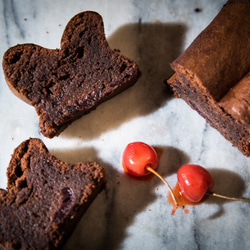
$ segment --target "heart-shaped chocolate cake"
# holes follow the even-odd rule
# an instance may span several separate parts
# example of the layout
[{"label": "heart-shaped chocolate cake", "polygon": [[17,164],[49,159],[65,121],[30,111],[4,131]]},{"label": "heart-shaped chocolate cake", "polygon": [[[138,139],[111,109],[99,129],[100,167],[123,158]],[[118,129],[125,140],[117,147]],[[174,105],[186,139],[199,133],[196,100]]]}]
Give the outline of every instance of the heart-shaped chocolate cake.
[{"label": "heart-shaped chocolate cake", "polygon": [[30,139],[23,142],[15,149],[7,170],[8,183],[7,190],[0,189],[0,249],[1,245],[9,249],[53,249],[59,247],[67,238],[71,233],[85,211],[97,195],[105,185],[104,174],[104,169],[95,162],[82,162],[72,165],[61,161],[50,153],[42,141],[38,139]]},{"label": "heart-shaped chocolate cake", "polygon": [[135,62],[121,55],[110,48],[105,37],[102,17],[96,12],[87,11],[78,14],[71,19],[67,25],[61,39],[61,49],[49,49],[33,44],[22,44],[9,48],[5,53],[3,57],[3,69],[6,81],[12,92],[25,101],[34,106],[39,117],[39,122],[41,133],[45,136],[51,138],[59,134],[72,122],[94,109],[101,103],[131,86],[135,83],[140,76],[139,68]]}]

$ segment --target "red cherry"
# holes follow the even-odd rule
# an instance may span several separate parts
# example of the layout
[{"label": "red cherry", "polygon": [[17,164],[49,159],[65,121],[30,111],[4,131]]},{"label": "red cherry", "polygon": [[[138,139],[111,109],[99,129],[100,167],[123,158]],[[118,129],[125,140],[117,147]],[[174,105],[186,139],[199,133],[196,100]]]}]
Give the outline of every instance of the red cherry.
[{"label": "red cherry", "polygon": [[183,165],[178,171],[177,176],[179,185],[181,189],[182,194],[190,201],[195,203],[201,201],[204,196],[208,191],[211,192],[214,185],[214,180],[210,172],[204,168],[198,165],[188,164],[187,165]]},{"label": "red cherry", "polygon": [[122,159],[122,163],[125,173],[139,177],[141,177],[147,175],[151,173],[158,177],[168,188],[172,198],[174,205],[172,212],[173,215],[178,206],[176,199],[171,188],[165,179],[159,174],[154,170],[158,167],[158,156],[154,148],[142,142],[135,142],[133,143],[128,144],[124,151]]},{"label": "red cherry", "polygon": [[158,156],[154,148],[145,143],[141,142],[134,142],[129,144],[128,144],[124,151],[122,159],[122,164],[125,172],[132,175],[139,177],[149,175],[151,172],[147,170],[147,166],[155,170],[158,166]]},{"label": "red cherry", "polygon": [[193,203],[197,203],[200,202],[206,193],[213,196],[225,199],[233,200],[238,201],[250,202],[250,199],[229,197],[212,192],[212,189],[214,185],[214,180],[210,172],[204,168],[198,165],[190,164],[183,165],[178,171],[177,175],[178,181],[178,187],[181,191],[176,192],[177,189],[173,191],[165,179],[159,174],[155,171],[158,166],[158,157],[156,152],[154,148],[142,142],[135,142],[128,144],[124,151],[122,159],[122,163],[125,173],[139,177],[151,174],[152,173],[156,176],[168,187],[174,207],[171,214],[174,214],[179,205],[183,206],[183,202],[181,200],[184,198]]}]

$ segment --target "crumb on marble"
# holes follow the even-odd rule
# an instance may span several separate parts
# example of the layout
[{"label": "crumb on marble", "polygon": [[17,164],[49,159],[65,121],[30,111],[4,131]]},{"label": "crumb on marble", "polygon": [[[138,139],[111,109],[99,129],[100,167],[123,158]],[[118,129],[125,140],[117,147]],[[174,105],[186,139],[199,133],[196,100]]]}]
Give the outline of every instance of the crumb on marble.
[{"label": "crumb on marble", "polygon": [[202,12],[202,9],[200,8],[196,8],[193,10],[197,13]]},{"label": "crumb on marble", "polygon": [[156,18],[155,23],[161,23],[161,22],[158,18],[157,20]]}]

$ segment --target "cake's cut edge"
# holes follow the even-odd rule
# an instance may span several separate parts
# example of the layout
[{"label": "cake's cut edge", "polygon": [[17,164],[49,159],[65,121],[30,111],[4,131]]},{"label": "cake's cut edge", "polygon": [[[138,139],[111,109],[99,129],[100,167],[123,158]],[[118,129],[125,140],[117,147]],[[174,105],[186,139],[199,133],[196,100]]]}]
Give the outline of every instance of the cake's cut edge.
[{"label": "cake's cut edge", "polygon": [[47,148],[40,139],[32,138],[23,142],[15,149],[7,170],[8,183],[7,190],[0,189],[0,242],[4,247],[18,249],[55,249],[62,245],[68,238],[86,210],[96,197],[102,190],[106,184],[104,170],[100,165],[94,162],[80,162],[76,164],[70,164],[63,162],[48,152]]}]

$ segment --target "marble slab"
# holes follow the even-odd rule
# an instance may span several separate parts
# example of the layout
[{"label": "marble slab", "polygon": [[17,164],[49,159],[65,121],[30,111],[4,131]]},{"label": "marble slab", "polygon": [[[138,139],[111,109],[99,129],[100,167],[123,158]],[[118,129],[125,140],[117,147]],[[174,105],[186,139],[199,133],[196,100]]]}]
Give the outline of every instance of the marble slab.
[{"label": "marble slab", "polygon": [[143,141],[161,149],[162,153],[158,172],[163,175],[172,187],[176,184],[176,172],[183,163],[194,163],[203,165],[211,171],[215,179],[215,191],[223,194],[241,197],[250,197],[250,159],[244,156],[209,125],[183,101],[172,98],[163,81],[171,76],[172,72],[169,65],[209,23],[222,7],[226,0],[144,0],[140,1],[132,0],[90,0],[81,1],[77,0],[0,0],[0,60],[6,49],[19,43],[35,43],[48,48],[58,48],[63,30],[69,19],[79,12],[87,10],[97,11],[103,16],[105,31],[111,48],[118,49],[124,54],[137,62],[142,72],[142,76],[136,85],[98,107],[96,110],[76,121],[59,136],[53,139],[47,139],[39,133],[38,118],[33,108],[20,100],[11,93],[5,82],[2,69],[0,75],[0,187],[5,188],[7,183],[6,171],[13,149],[26,139],[33,137],[41,138],[52,153],[62,160],[74,163],[84,160],[95,160],[105,167],[107,179],[107,188],[98,196],[82,219],[63,249],[212,249],[250,249],[250,225],[249,221],[250,211],[250,204],[246,203],[222,201],[216,198],[210,198],[205,202],[196,206],[187,206],[189,213],[185,213],[183,209],[179,209],[171,216],[172,207],[167,200],[167,189],[156,177],[146,181],[141,181],[130,178],[124,174],[121,163],[122,152],[128,143],[134,141]]}]

